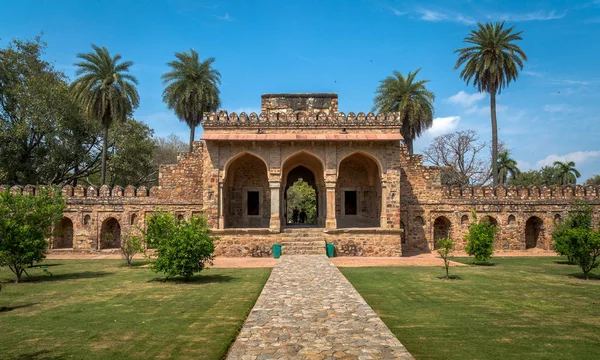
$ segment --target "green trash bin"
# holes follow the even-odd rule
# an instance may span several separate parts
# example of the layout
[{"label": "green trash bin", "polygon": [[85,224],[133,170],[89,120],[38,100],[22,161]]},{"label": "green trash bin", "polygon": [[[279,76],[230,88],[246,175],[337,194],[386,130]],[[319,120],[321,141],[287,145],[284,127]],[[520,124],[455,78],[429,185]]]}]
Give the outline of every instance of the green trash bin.
[{"label": "green trash bin", "polygon": [[273,247],[273,255],[275,259],[276,259],[280,258],[282,251],[282,245],[280,244],[274,244]]},{"label": "green trash bin", "polygon": [[334,244],[330,243],[327,243],[326,246],[326,253],[329,258],[334,257],[334,250],[335,252]]}]

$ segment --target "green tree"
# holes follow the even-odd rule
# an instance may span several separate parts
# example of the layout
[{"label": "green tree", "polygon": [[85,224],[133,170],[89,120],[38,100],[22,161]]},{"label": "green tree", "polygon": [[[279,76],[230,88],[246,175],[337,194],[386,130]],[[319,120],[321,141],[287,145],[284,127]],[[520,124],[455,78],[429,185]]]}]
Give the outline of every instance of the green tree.
[{"label": "green tree", "polygon": [[176,219],[172,214],[162,212],[156,214],[149,219],[145,236],[145,240],[149,248],[155,249],[156,259],[152,265],[153,271],[166,273],[167,279],[176,276],[181,276],[188,278],[204,269],[205,265],[214,259],[214,239],[210,235],[211,231],[207,226],[206,218],[194,216],[188,221]]},{"label": "green tree", "polygon": [[494,246],[493,246],[495,234],[498,232],[498,228],[486,220],[478,221],[478,220],[474,211],[472,211],[472,216],[473,220],[468,232],[466,235],[467,245],[465,248],[467,254],[475,257],[475,263],[487,263],[490,259],[494,251]]},{"label": "green tree", "polygon": [[517,79],[519,72],[523,67],[523,63],[527,60],[526,54],[515,42],[521,40],[522,31],[515,32],[513,27],[505,29],[503,23],[494,23],[478,24],[478,29],[472,31],[463,41],[471,45],[454,51],[459,54],[454,70],[464,66],[459,75],[468,85],[472,82],[479,92],[486,92],[490,94],[490,103],[492,134],[492,168],[493,184],[498,186],[498,140],[496,106],[496,94],[500,94],[501,90]]},{"label": "green tree", "polygon": [[567,161],[563,162],[559,161],[555,161],[553,165],[556,169],[557,173],[557,177],[560,181],[560,185],[576,184],[577,178],[579,178],[581,175],[575,167],[575,162],[571,161]]},{"label": "green tree", "polygon": [[549,186],[556,185],[560,185],[560,182],[557,171],[557,168],[552,166],[545,166],[538,170],[533,170],[525,172],[519,172],[516,176],[508,178],[508,184],[518,186],[528,186],[533,185],[542,186],[544,185]]},{"label": "green tree", "polygon": [[121,251],[122,255],[125,259],[129,267],[132,265],[133,259],[135,255],[144,251],[144,241],[142,236],[129,232],[124,234],[121,238]]},{"label": "green tree", "polygon": [[109,128],[114,121],[124,121],[139,105],[139,96],[136,88],[137,79],[129,73],[129,69],[134,63],[130,61],[121,61],[121,55],[111,56],[107,48],[92,45],[94,52],[80,53],[76,56],[83,61],[74,64],[78,68],[75,75],[79,76],[71,85],[75,100],[79,103],[87,116],[101,123],[103,127],[103,136],[101,178],[101,185],[105,185],[107,160]]},{"label": "green tree", "polygon": [[420,70],[419,69],[414,72],[409,72],[406,78],[399,71],[394,71],[392,76],[390,76],[381,81],[379,86],[376,91],[376,95],[374,101],[373,111],[386,112],[396,112],[400,114],[402,120],[401,133],[406,142],[408,153],[413,154],[413,140],[432,126],[434,110],[433,105],[435,98],[434,94],[424,86],[430,80],[422,80],[416,81],[415,79]]},{"label": "green tree", "polygon": [[190,127],[190,137],[189,149],[191,153],[195,134],[195,128],[202,122],[204,112],[216,111],[220,105],[219,89],[221,74],[211,66],[216,59],[211,58],[201,61],[197,52],[191,48],[190,52],[175,53],[176,60],[172,61],[167,64],[172,70],[162,76],[164,86],[163,99],[169,109],[173,109],[178,118]]},{"label": "green tree", "polygon": [[316,193],[314,188],[312,187],[306,182],[302,180],[297,180],[293,185],[288,188],[287,193],[287,206],[288,222],[295,212],[299,214],[303,212],[306,214],[306,223],[315,224],[317,215]]},{"label": "green tree", "polygon": [[556,225],[556,229],[552,232],[552,237],[554,241],[554,248],[556,252],[563,256],[566,256],[569,263],[571,264],[575,264],[575,253],[577,250],[577,241],[580,237],[581,233],[574,233],[569,230],[576,229],[582,229],[590,231],[593,231],[593,208],[590,204],[583,202],[576,202],[568,213],[568,217],[563,221]]},{"label": "green tree", "polygon": [[39,37],[28,41],[13,40],[6,47],[0,50],[0,132],[0,183],[17,184],[54,184],[63,185],[69,183],[76,185],[77,180],[98,171],[100,163],[99,142],[99,127],[93,122],[87,120],[69,92],[66,78],[63,73],[55,70],[52,65],[42,59],[46,45]]},{"label": "green tree", "polygon": [[445,279],[449,281],[449,270],[450,262],[449,257],[455,245],[454,241],[447,238],[441,238],[436,241],[436,245],[437,251],[440,256],[443,260],[446,273]]},{"label": "green tree", "polygon": [[498,171],[498,179],[500,185],[506,185],[508,181],[509,174],[511,178],[515,178],[520,172],[518,168],[516,160],[511,158],[508,151],[505,151],[499,154],[497,167]]},{"label": "green tree", "polygon": [[16,283],[20,281],[24,272],[27,276],[25,268],[41,261],[45,258],[48,247],[47,239],[50,235],[53,224],[61,219],[65,205],[59,190],[55,190],[39,190],[35,196],[31,195],[13,194],[7,190],[0,194],[0,266],[7,266],[16,276]]},{"label": "green tree", "polygon": [[600,185],[600,173],[599,175],[595,175],[591,177],[586,180],[585,185]]}]

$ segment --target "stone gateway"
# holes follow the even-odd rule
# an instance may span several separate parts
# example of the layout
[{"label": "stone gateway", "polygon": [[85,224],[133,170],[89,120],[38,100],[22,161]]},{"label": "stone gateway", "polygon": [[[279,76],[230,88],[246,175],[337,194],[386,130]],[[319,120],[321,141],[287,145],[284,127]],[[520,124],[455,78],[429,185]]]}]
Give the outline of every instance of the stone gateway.
[{"label": "stone gateway", "polygon": [[[423,165],[421,155],[408,155],[400,133],[401,118],[396,114],[339,113],[337,94],[262,94],[261,114],[212,113],[205,116],[203,138],[194,144],[193,151],[179,156],[177,164],[160,166],[159,187],[100,187],[66,186],[61,189],[67,203],[65,218],[57,226],[61,233],[51,240],[51,248],[94,251],[119,247],[121,234],[127,231],[137,231],[145,226],[145,219],[157,211],[167,211],[184,218],[203,214],[216,235],[216,256],[272,256],[273,244],[283,243],[283,253],[325,253],[325,242],[335,244],[337,256],[400,256],[434,251],[435,239],[449,237],[457,241],[457,248],[462,249],[471,219],[470,213],[473,208],[479,217],[486,217],[501,230],[497,233],[496,248],[506,250],[553,249],[550,233],[566,214],[575,199],[588,201],[595,206],[594,223],[598,223],[599,190],[596,186],[514,187],[445,187],[440,184],[440,169]],[[287,190],[298,179],[306,181],[315,191],[317,210],[315,225],[294,224],[291,214],[286,213]],[[30,185],[11,187],[12,192],[35,193],[36,187]]]}]

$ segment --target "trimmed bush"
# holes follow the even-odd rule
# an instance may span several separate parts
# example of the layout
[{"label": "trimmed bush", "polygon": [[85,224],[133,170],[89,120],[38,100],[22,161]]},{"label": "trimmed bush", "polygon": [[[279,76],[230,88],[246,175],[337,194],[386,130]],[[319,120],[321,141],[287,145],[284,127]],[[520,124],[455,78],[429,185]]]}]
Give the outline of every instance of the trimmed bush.
[{"label": "trimmed bush", "polygon": [[144,251],[144,240],[142,236],[137,235],[129,233],[126,233],[121,239],[121,252],[127,263],[130,267],[132,264],[133,258],[135,255]]},{"label": "trimmed bush", "polygon": [[152,265],[152,270],[156,272],[162,272],[166,275],[167,279],[176,276],[190,277],[195,273],[202,271],[207,263],[211,263],[214,258],[214,239],[209,235],[211,231],[207,226],[206,218],[194,216],[188,221],[184,219],[180,220],[171,214],[162,212],[156,214],[149,219],[145,239],[149,247],[155,249],[156,258]]},{"label": "trimmed bush", "polygon": [[466,235],[467,245],[465,249],[468,255],[475,257],[475,263],[484,264],[490,260],[494,250],[494,237],[498,230],[495,226],[488,221],[478,221],[478,220],[474,211],[472,213],[473,221],[469,229],[469,231]]}]

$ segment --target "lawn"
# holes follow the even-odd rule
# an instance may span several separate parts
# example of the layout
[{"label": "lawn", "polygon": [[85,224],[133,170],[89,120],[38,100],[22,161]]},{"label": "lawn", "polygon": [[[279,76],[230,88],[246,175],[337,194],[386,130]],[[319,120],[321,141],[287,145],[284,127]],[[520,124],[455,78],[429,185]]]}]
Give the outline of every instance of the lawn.
[{"label": "lawn", "polygon": [[[564,264],[559,258],[496,258],[492,260],[494,266],[451,267],[451,274],[457,275],[459,279],[449,281],[441,280],[444,270],[440,267],[341,268],[343,273],[405,346],[418,360],[427,359],[600,359],[600,271],[596,270],[592,280],[583,280],[575,276],[579,271],[578,267]],[[468,259],[455,259],[464,262]]]},{"label": "lawn", "polygon": [[143,359],[154,358],[177,359],[221,359],[236,336],[269,276],[271,269],[207,269],[187,282],[176,281],[162,282],[160,276],[141,266],[127,268],[120,260],[55,260],[45,262],[53,276],[46,275],[41,269],[29,270],[32,280],[19,284],[6,283],[14,278],[7,268],[0,269],[0,280],[4,286],[0,294],[0,359]]}]

